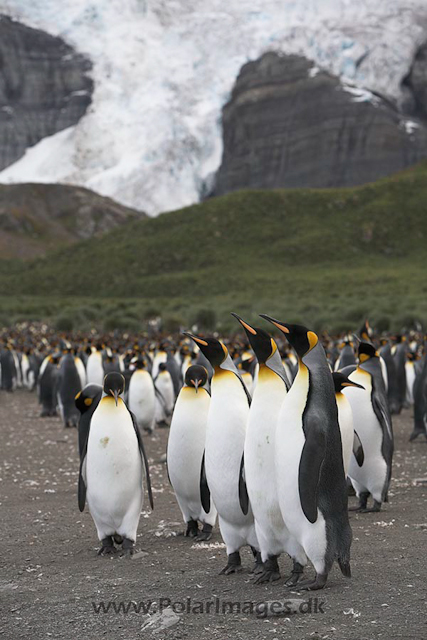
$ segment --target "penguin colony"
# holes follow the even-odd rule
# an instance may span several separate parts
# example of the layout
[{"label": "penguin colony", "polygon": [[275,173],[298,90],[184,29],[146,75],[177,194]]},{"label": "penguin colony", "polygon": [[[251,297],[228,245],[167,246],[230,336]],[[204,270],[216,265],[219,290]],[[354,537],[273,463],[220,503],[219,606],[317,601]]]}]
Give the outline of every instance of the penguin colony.
[{"label": "penguin colony", "polygon": [[[87,503],[100,543],[99,555],[132,555],[145,493],[153,509],[149,468],[143,440],[157,428],[170,427],[167,449],[168,476],[185,524],[185,536],[197,541],[209,541],[217,521],[227,551],[227,561],[221,573],[228,575],[242,570],[240,551],[246,545],[253,551],[255,584],[280,580],[279,556],[286,555],[292,560],[284,584],[291,588],[314,590],[324,588],[335,560],[344,576],[351,577],[350,556],[352,537],[348,514],[348,487],[355,489],[360,513],[379,512],[388,498],[393,456],[392,415],[413,404],[414,426],[409,440],[427,439],[427,339],[417,332],[391,337],[375,336],[367,321],[356,334],[335,339],[263,314],[264,328],[255,326],[233,313],[239,330],[232,341],[185,332],[179,340],[132,337],[57,337],[51,330],[22,327],[3,336],[0,352],[1,388],[11,393],[19,386],[37,391],[42,416],[60,415],[65,428],[77,427],[80,462],[77,502],[81,512]],[[315,568],[315,578],[304,580],[304,571],[308,562]],[[266,329],[271,326],[275,339]]]}]

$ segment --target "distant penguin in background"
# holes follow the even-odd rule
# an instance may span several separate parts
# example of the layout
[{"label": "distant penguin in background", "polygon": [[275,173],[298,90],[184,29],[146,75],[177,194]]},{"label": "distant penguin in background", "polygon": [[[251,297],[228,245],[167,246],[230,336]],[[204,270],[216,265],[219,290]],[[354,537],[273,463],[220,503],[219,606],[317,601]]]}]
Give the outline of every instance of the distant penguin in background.
[{"label": "distant penguin in background", "polygon": [[89,432],[91,418],[101,399],[103,389],[101,385],[94,384],[92,383],[85,386],[75,397],[75,404],[80,413],[80,417],[78,425],[78,446],[80,459],[82,458],[83,452],[86,445]]},{"label": "distant penguin in background", "polygon": [[386,388],[389,406],[391,414],[398,414],[401,410],[399,399],[399,394],[395,361],[391,352],[391,346],[387,339],[382,338],[380,341],[381,346],[379,352],[380,357],[385,364],[386,368],[387,381]]},{"label": "distant penguin in background", "polygon": [[161,362],[158,367],[158,373],[154,380],[154,384],[156,392],[155,417],[156,424],[160,426],[167,426],[169,420],[172,414],[175,398],[173,382],[166,363]]},{"label": "distant penguin in background", "polygon": [[397,336],[397,342],[392,349],[393,358],[395,363],[396,370],[397,384],[398,413],[400,413],[403,407],[406,406],[406,394],[407,390],[406,373],[406,369],[405,367],[406,363],[407,345],[405,336]]},{"label": "distant penguin in background", "polygon": [[338,371],[347,366],[356,365],[356,359],[352,344],[349,340],[345,340],[342,347],[341,351],[337,360],[336,359],[334,370]]},{"label": "distant penguin in background", "polygon": [[338,412],[338,420],[340,428],[342,444],[342,450],[344,470],[345,475],[347,476],[352,452],[354,450],[356,441],[356,451],[360,445],[358,436],[354,431],[353,417],[350,403],[343,393],[343,390],[348,387],[365,388],[351,380],[346,376],[339,372],[334,372],[333,375]]},{"label": "distant penguin in background", "polygon": [[424,355],[415,379],[413,388],[414,408],[414,427],[409,439],[411,443],[421,435],[427,439],[427,357]]},{"label": "distant penguin in background", "polygon": [[105,376],[102,397],[91,418],[88,437],[81,458],[78,495],[79,509],[83,511],[86,499],[102,545],[99,554],[110,554],[116,551],[114,543],[122,544],[122,552],[127,555],[132,555],[143,502],[144,474],[147,485],[151,506],[153,506],[148,464],[142,441],[137,424],[122,398],[124,391],[124,378],[121,373],[113,372]]},{"label": "distant penguin in background", "polygon": [[57,392],[60,414],[65,427],[77,427],[80,415],[78,410],[75,405],[75,397],[81,390],[81,380],[76,365],[74,356],[70,351],[63,356],[60,365]]},{"label": "distant penguin in background", "polygon": [[289,530],[301,545],[316,569],[316,578],[299,584],[298,589],[318,590],[324,587],[333,564],[336,559],[344,576],[350,577],[350,550],[352,534],[348,518],[347,486],[343,467],[342,446],[333,378],[324,350],[316,334],[305,327],[281,322],[263,314],[262,316],[282,331],[299,357],[299,370],[292,386],[285,398],[278,419],[276,434],[276,472],[279,500],[283,519]]},{"label": "distant penguin in background", "polygon": [[146,360],[140,355],[130,363],[135,367],[129,382],[128,402],[130,411],[134,414],[139,428],[151,433],[153,432],[155,421],[155,411],[156,397],[154,384],[151,375],[146,369]]},{"label": "distant penguin in background", "polygon": [[16,389],[17,383],[17,371],[11,345],[7,344],[0,350],[0,359],[1,381],[1,388],[6,391],[12,392]]},{"label": "distant penguin in background", "polygon": [[59,367],[60,353],[50,355],[44,360],[41,375],[39,375],[38,384],[38,393],[39,401],[42,406],[41,417],[52,417],[57,415],[58,400],[57,396],[59,377]]},{"label": "distant penguin in background", "polygon": [[102,352],[98,346],[92,350],[88,357],[86,366],[87,380],[88,384],[92,384],[103,385],[104,374],[104,370],[102,358]]},{"label": "distant penguin in background", "polygon": [[[168,474],[187,528],[185,535],[200,541],[210,540],[217,513],[211,497],[203,469],[207,421],[210,402],[210,396],[205,387],[208,378],[206,369],[198,365],[193,365],[186,370],[185,383],[178,396],[171,421],[167,450],[167,458]],[[201,532],[197,526],[200,521],[203,527]],[[206,512],[202,504],[202,494],[203,503],[208,511]]]},{"label": "distant penguin in background", "polygon": [[214,338],[204,338],[186,333],[184,334],[194,340],[211,364],[214,370],[211,385],[211,400],[208,414],[204,464],[207,482],[213,501],[217,509],[220,530],[227,549],[228,561],[221,573],[227,575],[241,570],[240,548],[250,544],[254,557],[258,557],[259,548],[256,536],[254,520],[249,501],[245,480],[243,455],[246,427],[249,411],[250,397],[225,345]]},{"label": "distant penguin in background", "polygon": [[[383,381],[378,353],[373,345],[362,341],[358,348],[359,362],[358,368],[350,367],[342,371],[350,380],[359,384],[364,387],[365,391],[348,387],[342,390],[352,406],[354,428],[360,441],[364,456],[359,460],[355,454],[351,458],[348,474],[356,491],[359,501],[358,507],[349,509],[364,512],[380,512],[382,502],[386,500],[391,476],[393,449],[393,435],[391,418],[388,406],[387,397]],[[366,506],[370,494],[375,502],[370,509]]]},{"label": "distant penguin in background", "polygon": [[255,389],[249,413],[244,449],[245,473],[248,494],[255,521],[255,528],[260,548],[263,565],[255,579],[255,583],[271,582],[280,579],[280,571],[278,563],[278,556],[285,551],[293,559],[293,568],[291,576],[286,582],[287,586],[295,585],[300,579],[307,561],[306,555],[302,547],[290,533],[283,520],[280,508],[275,470],[276,432],[277,420],[285,397],[290,387],[290,383],[286,375],[276,343],[263,329],[252,327],[236,314],[232,313],[244,329],[259,363],[258,383]]},{"label": "distant penguin in background", "polygon": [[416,354],[411,352],[407,356],[407,360],[405,365],[406,377],[406,405],[410,406],[414,404],[414,384],[416,376],[415,370]]}]

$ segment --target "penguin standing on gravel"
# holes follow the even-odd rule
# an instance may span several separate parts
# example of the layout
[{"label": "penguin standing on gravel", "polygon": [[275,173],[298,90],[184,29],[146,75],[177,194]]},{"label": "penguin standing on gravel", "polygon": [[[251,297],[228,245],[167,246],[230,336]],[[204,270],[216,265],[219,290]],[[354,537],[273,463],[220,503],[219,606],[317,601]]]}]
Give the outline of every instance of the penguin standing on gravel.
[{"label": "penguin standing on gravel", "polygon": [[[246,545],[251,545],[253,556],[259,559],[259,548],[255,530],[254,518],[251,510],[245,481],[243,451],[250,403],[250,397],[225,345],[214,338],[203,338],[187,333],[184,334],[195,341],[214,369],[214,373],[211,382],[211,400],[208,414],[204,464],[208,487],[217,511],[220,530],[227,549],[228,561],[221,573],[228,575],[241,570],[240,548]],[[206,511],[208,505],[203,504]]]},{"label": "penguin standing on gravel", "polygon": [[261,315],[284,333],[299,357],[299,369],[293,384],[285,398],[278,419],[276,435],[276,469],[279,500],[283,519],[291,534],[296,538],[315,567],[317,578],[299,583],[298,589],[318,590],[324,587],[333,564],[336,559],[344,576],[350,577],[350,550],[352,535],[347,512],[347,487],[343,467],[341,439],[333,379],[324,350],[315,333],[300,325],[285,324],[265,315]]},{"label": "penguin standing on gravel", "polygon": [[[208,379],[208,372],[203,366],[193,365],[187,369],[185,376],[185,383],[178,396],[175,406],[170,427],[167,451],[167,466],[170,481],[175,493],[182,514],[187,527],[185,535],[200,541],[210,540],[217,513],[211,498],[205,475],[202,471],[206,436],[206,430],[210,401],[210,396],[205,387]],[[203,528],[199,533],[198,522],[202,522]]]},{"label": "penguin standing on gravel", "polygon": [[351,380],[340,372],[333,372],[333,376],[338,413],[338,419],[341,435],[344,472],[347,477],[352,452],[356,443],[356,450],[360,445],[358,436],[354,430],[352,410],[350,403],[342,391],[348,387],[365,388]]},{"label": "penguin standing on gravel", "polygon": [[145,475],[151,508],[153,504],[148,464],[139,430],[135,420],[122,398],[125,381],[123,375],[117,372],[111,372],[105,376],[102,397],[91,417],[88,436],[83,449],[80,468],[78,494],[79,510],[83,511],[86,499],[102,545],[99,554],[110,554],[116,551],[114,543],[121,544],[123,553],[130,556],[133,552],[143,501],[144,489],[143,484]]},{"label": "penguin standing on gravel", "polygon": [[154,429],[155,407],[156,400],[154,383],[150,373],[146,369],[146,360],[140,355],[130,362],[135,367],[129,382],[128,402],[130,411],[134,414],[139,427],[147,432],[152,433]]},{"label": "penguin standing on gravel", "polygon": [[[356,390],[349,387],[343,390],[352,407],[354,428],[358,435],[364,455],[359,460],[356,455],[351,457],[348,473],[359,499],[358,507],[350,509],[362,512],[380,512],[382,502],[386,500],[391,477],[393,450],[393,436],[391,418],[378,353],[372,344],[365,342],[361,342],[358,349],[359,361],[358,367],[348,367],[341,372],[348,376],[350,380],[364,387],[365,391]],[[371,508],[367,508],[367,501],[370,494],[375,502]]]},{"label": "penguin standing on gravel", "polygon": [[244,450],[246,480],[249,498],[255,521],[255,526],[263,564],[262,570],[255,578],[255,583],[271,582],[280,578],[280,571],[277,557],[284,552],[288,553],[293,560],[293,572],[286,584],[295,585],[301,577],[307,561],[306,555],[302,547],[290,533],[281,515],[275,471],[276,431],[277,420],[283,402],[290,387],[290,383],[286,375],[276,343],[263,329],[252,327],[235,313],[231,314],[242,324],[259,364],[258,382],[254,392],[249,414]]},{"label": "penguin standing on gravel", "polygon": [[75,397],[82,388],[81,379],[76,364],[74,354],[69,350],[63,357],[60,364],[57,391],[59,408],[61,417],[64,423],[65,427],[77,426],[79,419],[79,412],[75,405]]}]

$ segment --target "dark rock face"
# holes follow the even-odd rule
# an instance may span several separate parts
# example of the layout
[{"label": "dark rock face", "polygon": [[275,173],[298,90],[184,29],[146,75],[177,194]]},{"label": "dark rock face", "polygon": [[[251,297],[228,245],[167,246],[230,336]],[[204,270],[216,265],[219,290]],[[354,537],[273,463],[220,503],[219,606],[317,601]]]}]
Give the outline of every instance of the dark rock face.
[{"label": "dark rock face", "polygon": [[405,104],[406,109],[415,116],[420,118],[427,119],[427,41],[418,49],[415,56],[409,73],[403,81],[403,86],[408,90],[407,104]]},{"label": "dark rock face", "polygon": [[146,214],[124,206],[109,198],[101,196],[87,189],[68,185],[50,184],[17,184],[15,185],[0,185],[0,256],[26,258],[44,254],[47,250],[95,236],[100,236],[121,224],[146,216]]},{"label": "dark rock face", "polygon": [[281,56],[275,53],[267,53],[257,60],[243,66],[238,77],[230,100],[223,109],[223,133],[224,147],[222,163],[217,174],[213,195],[218,195],[242,188],[313,187],[330,187],[351,186],[372,181],[402,169],[427,157],[427,131],[420,122],[408,133],[396,108],[382,98],[341,84],[339,79],[326,72],[315,69],[307,59],[297,56]]},{"label": "dark rock face", "polygon": [[26,149],[46,137],[77,123],[84,113],[90,103],[93,86],[92,80],[86,75],[91,68],[90,62],[57,37],[53,37],[41,31],[27,27],[6,17],[0,17],[0,170],[13,163],[23,155]]}]

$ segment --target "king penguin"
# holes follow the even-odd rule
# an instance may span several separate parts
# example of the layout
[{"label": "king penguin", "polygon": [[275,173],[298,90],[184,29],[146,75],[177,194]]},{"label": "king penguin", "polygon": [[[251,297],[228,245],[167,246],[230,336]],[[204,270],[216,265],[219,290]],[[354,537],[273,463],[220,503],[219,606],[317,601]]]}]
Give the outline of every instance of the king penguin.
[{"label": "king penguin", "polygon": [[142,441],[135,418],[128,409],[123,398],[125,378],[119,372],[111,372],[105,376],[102,397],[91,418],[88,436],[82,454],[80,469],[78,494],[79,510],[83,511],[86,498],[91,515],[94,521],[101,544],[100,555],[109,554],[116,552],[113,539],[122,546],[123,554],[132,555],[143,501],[143,483],[144,469],[151,508],[153,504],[148,464]]},{"label": "king penguin", "polygon": [[[363,451],[363,456],[360,460],[355,456],[351,457],[348,473],[359,499],[359,506],[351,509],[363,512],[380,512],[382,502],[386,500],[388,488],[390,482],[393,452],[393,436],[391,418],[378,353],[372,344],[365,342],[361,342],[358,349],[359,361],[357,368],[353,367],[346,368],[341,372],[351,380],[365,387],[365,391],[356,390],[349,387],[343,391],[352,406],[354,428],[358,435]],[[367,508],[367,501],[370,494],[373,498],[374,503],[372,508]]]},{"label": "king penguin", "polygon": [[347,509],[347,488],[342,459],[342,447],[333,379],[324,350],[315,333],[302,326],[280,322],[266,315],[261,315],[282,331],[298,355],[299,363],[298,373],[291,388],[285,398],[278,419],[276,435],[276,472],[279,500],[283,519],[290,532],[301,545],[317,571],[315,579],[300,583],[298,589],[316,590],[323,588],[333,564],[336,559],[344,576],[350,577],[350,549],[352,538]]},{"label": "king penguin", "polygon": [[104,372],[102,352],[99,345],[95,348],[92,347],[92,350],[87,360],[86,370],[87,372],[87,379],[88,383],[94,384],[103,385]]},{"label": "king penguin", "polygon": [[[178,396],[171,421],[167,450],[167,466],[170,481],[175,493],[182,514],[187,527],[185,535],[194,538],[198,541],[206,541],[210,539],[217,515],[215,507],[211,500],[206,478],[202,471],[205,446],[207,420],[210,402],[210,396],[205,387],[208,380],[208,372],[203,366],[193,365],[187,369],[185,376],[185,383]],[[203,528],[199,533],[198,522],[202,522]],[[208,505],[207,513],[202,504],[202,494],[204,506]]]},{"label": "king penguin", "polygon": [[132,360],[131,364],[135,367],[130,379],[128,396],[129,408],[135,416],[139,427],[150,433],[154,431],[155,405],[156,400],[154,383],[151,375],[146,369],[146,362],[140,354],[136,359]]},{"label": "king penguin", "polygon": [[282,404],[290,387],[290,383],[286,375],[276,343],[263,329],[252,327],[235,313],[231,314],[242,324],[259,364],[258,382],[255,389],[250,409],[244,449],[245,471],[248,494],[255,521],[255,527],[264,568],[255,578],[255,583],[271,582],[280,578],[280,571],[277,557],[284,552],[288,553],[293,560],[293,571],[287,582],[289,586],[294,585],[299,581],[307,561],[306,555],[302,547],[290,533],[281,515],[275,471],[276,425]]},{"label": "king penguin", "polygon": [[85,386],[75,397],[75,404],[80,413],[80,417],[78,425],[78,441],[79,455],[81,460],[89,432],[91,418],[101,399],[103,389],[101,385],[94,384],[92,383]]},{"label": "king penguin", "polygon": [[[250,396],[224,344],[214,338],[204,338],[184,333],[195,341],[214,369],[214,373],[211,382],[211,399],[207,422],[204,467],[208,486],[217,511],[220,530],[227,549],[228,562],[221,572],[227,575],[241,570],[240,548],[247,544],[251,545],[253,556],[257,558],[259,550],[253,515],[251,510],[245,481],[243,453],[247,421],[249,412]],[[206,511],[208,505],[203,504]]]},{"label": "king penguin", "polygon": [[351,380],[346,376],[340,372],[333,372],[333,377],[335,388],[335,392],[338,411],[338,420],[341,434],[343,463],[345,476],[347,476],[352,452],[353,450],[357,451],[360,445],[360,442],[357,434],[354,430],[353,417],[350,403],[342,391],[348,387],[354,387],[364,389],[361,385]]}]

